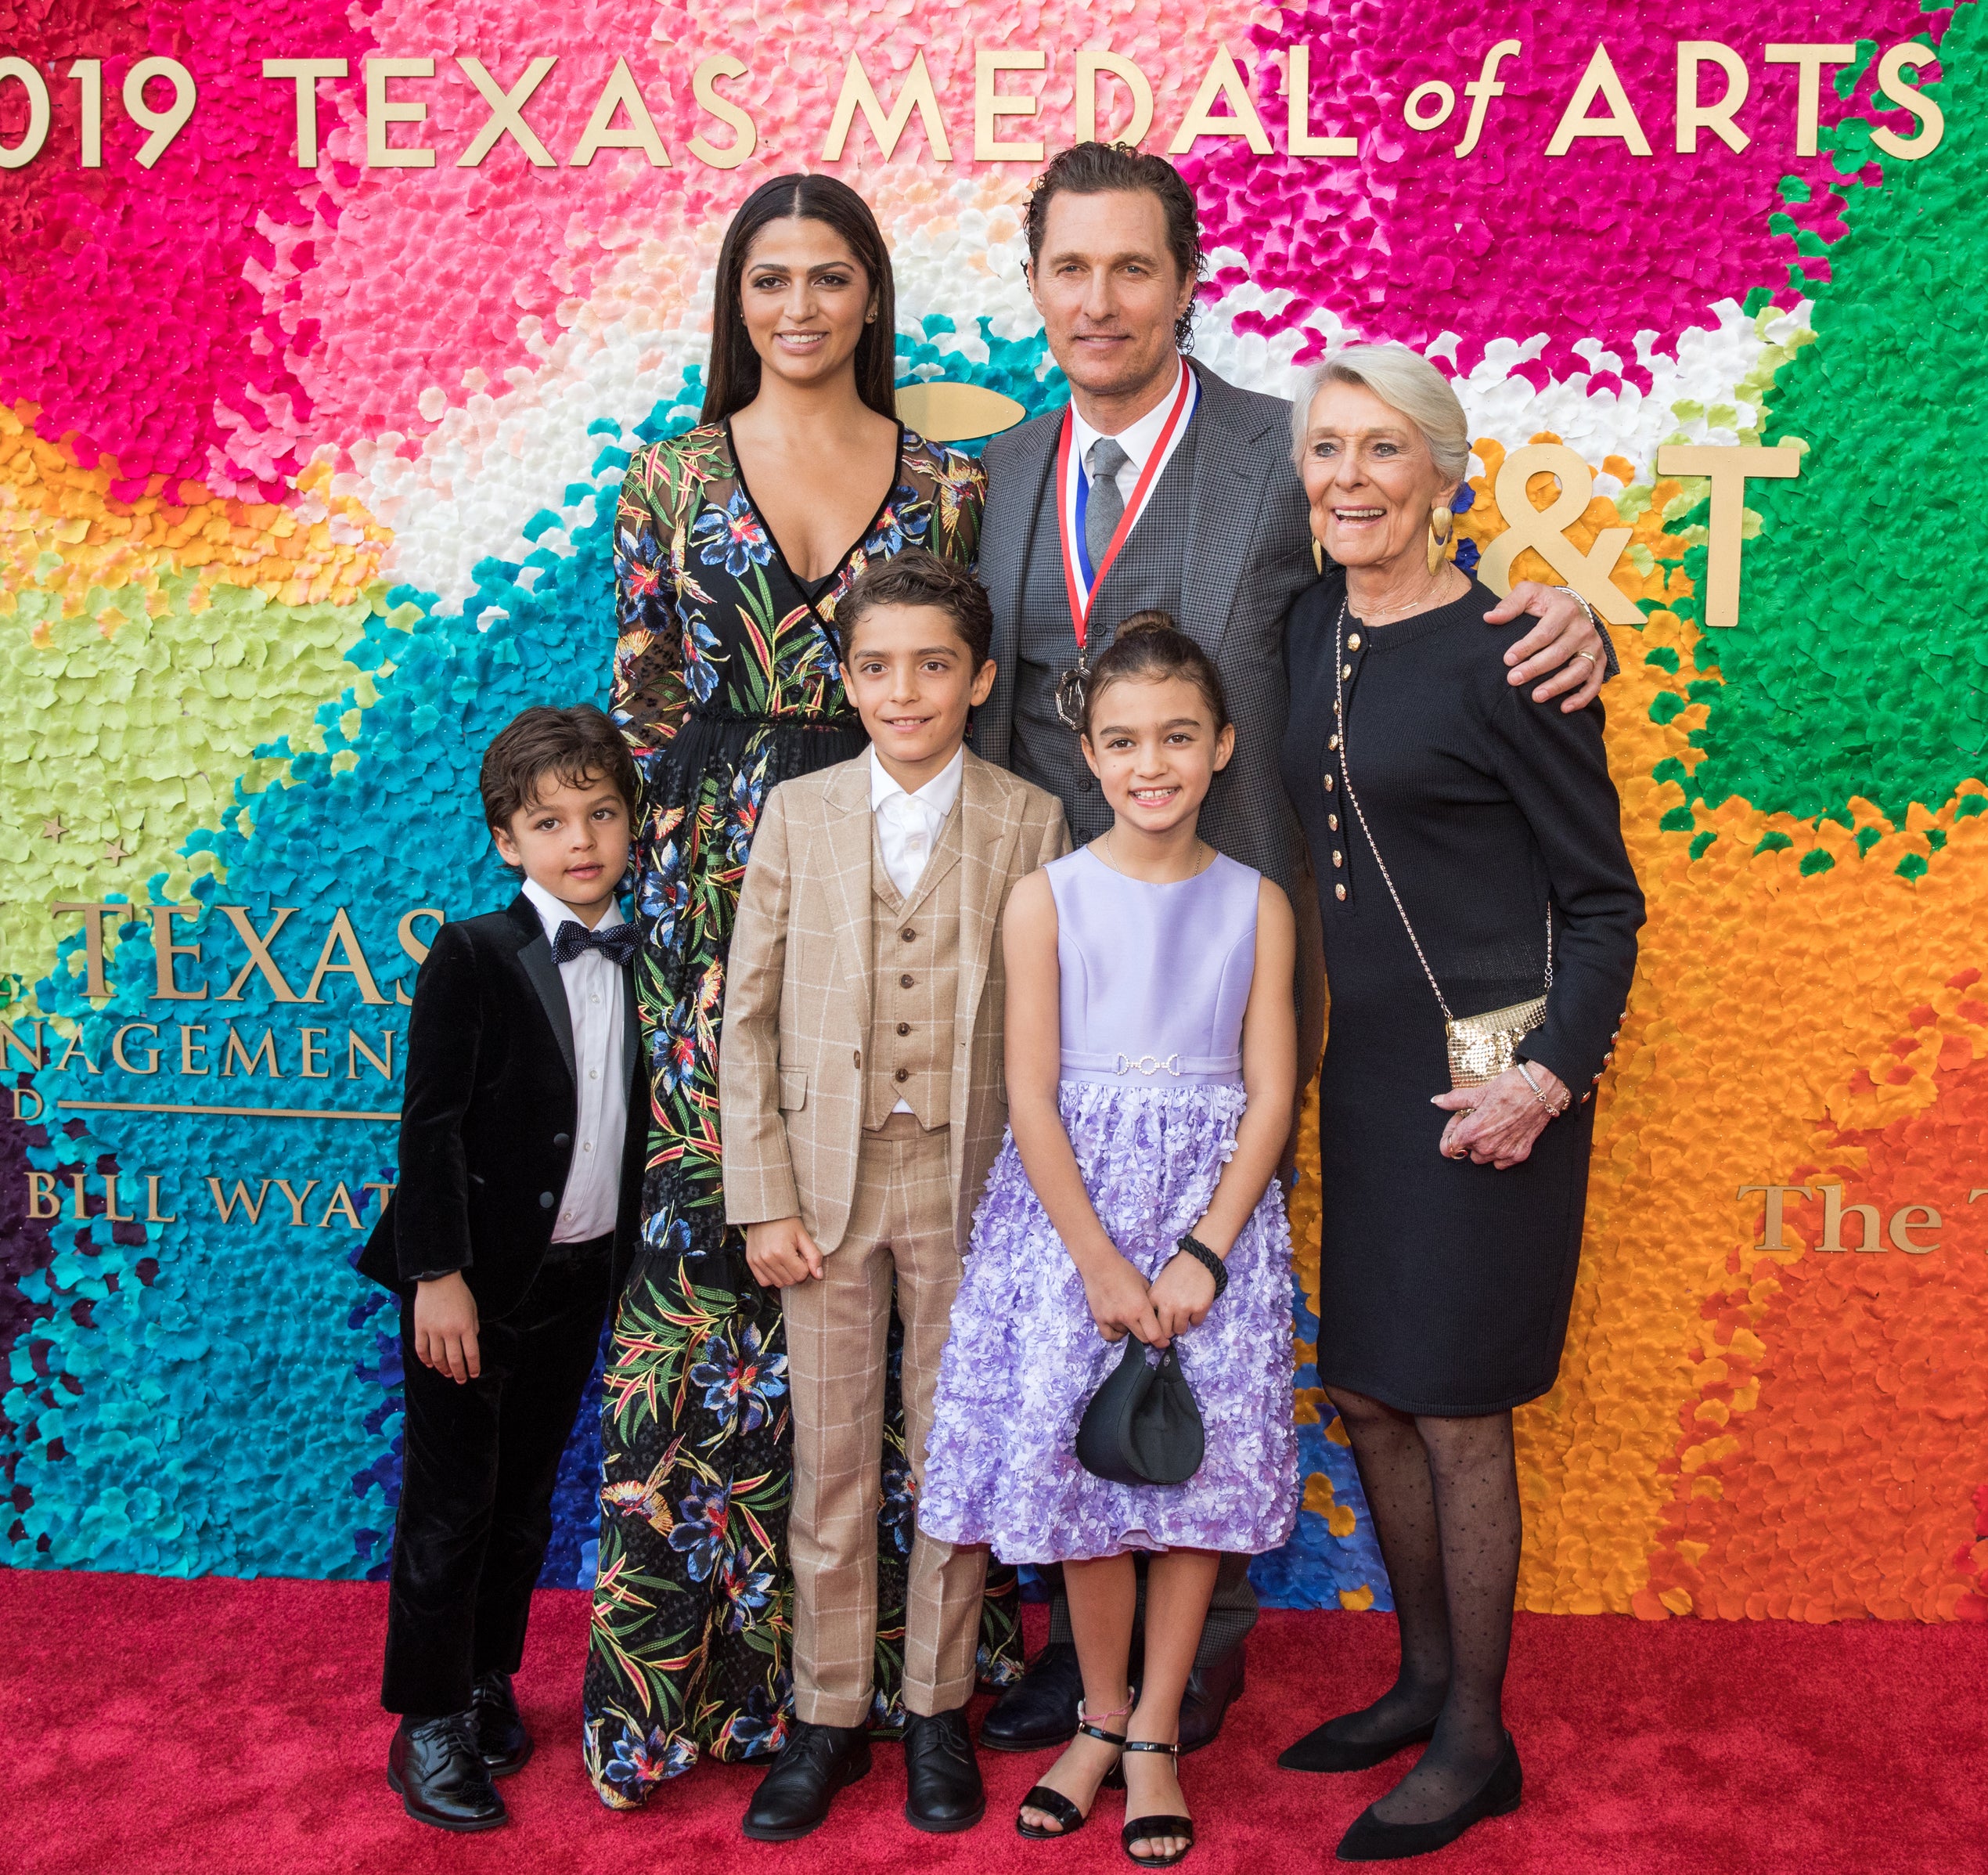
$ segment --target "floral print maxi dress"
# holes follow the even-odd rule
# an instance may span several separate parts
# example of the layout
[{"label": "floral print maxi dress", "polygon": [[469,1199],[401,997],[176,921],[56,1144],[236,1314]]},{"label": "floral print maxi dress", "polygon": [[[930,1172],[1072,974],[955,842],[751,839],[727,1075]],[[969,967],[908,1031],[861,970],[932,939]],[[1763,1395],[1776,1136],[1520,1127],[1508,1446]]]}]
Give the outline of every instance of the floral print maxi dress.
[{"label": "floral print maxi dress", "polygon": [[[779,1291],[759,1288],[744,1267],[742,1233],[724,1224],[716,1076],[726,963],[740,885],[758,811],[769,787],[862,752],[866,739],[840,683],[834,626],[836,604],[867,564],[915,545],[967,564],[975,554],[985,481],[975,461],[902,431],[896,483],[863,536],[828,579],[812,588],[794,575],[753,507],[724,425],[713,424],[643,449],[629,464],[614,534],[618,626],[610,708],[635,752],[643,792],[635,849],[637,915],[645,942],[635,967],[638,1008],[652,1079],[640,1249],[619,1303],[605,1374],[601,1529],[583,1707],[585,1767],[603,1803],[630,1808],[706,1751],[724,1761],[769,1755],[782,1745],[789,1718],[791,1582],[784,1548],[792,1465]],[[896,1372],[902,1335],[893,1319],[881,1493],[874,1728],[901,1729],[905,1585],[915,1513]],[[999,1685],[1020,1672],[1018,1598],[1014,1570],[991,1568],[982,1624],[981,1678]]]}]

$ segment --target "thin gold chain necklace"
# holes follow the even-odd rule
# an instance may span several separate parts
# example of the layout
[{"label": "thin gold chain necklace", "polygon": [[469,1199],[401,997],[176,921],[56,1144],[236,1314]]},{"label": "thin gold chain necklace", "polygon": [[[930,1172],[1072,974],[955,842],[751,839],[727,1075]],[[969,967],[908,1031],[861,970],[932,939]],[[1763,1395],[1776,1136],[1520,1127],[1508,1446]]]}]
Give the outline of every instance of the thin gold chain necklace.
[{"label": "thin gold chain necklace", "polygon": [[[1112,871],[1120,877],[1129,878],[1111,856],[1110,845],[1112,835],[1115,831],[1115,821],[1114,827],[1107,831],[1097,844],[1099,855]],[[1210,846],[1207,856],[1187,878],[1197,878],[1208,868],[1216,854],[1215,850]],[[1137,881],[1134,882],[1173,883],[1187,882],[1183,880],[1164,882]]]}]

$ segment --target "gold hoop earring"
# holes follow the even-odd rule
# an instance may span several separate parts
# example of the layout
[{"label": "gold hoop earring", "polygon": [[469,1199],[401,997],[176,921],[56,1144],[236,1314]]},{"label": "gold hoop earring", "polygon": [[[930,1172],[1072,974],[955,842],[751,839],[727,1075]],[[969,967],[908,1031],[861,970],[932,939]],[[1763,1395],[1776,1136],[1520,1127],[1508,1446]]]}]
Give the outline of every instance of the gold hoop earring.
[{"label": "gold hoop earring", "polygon": [[1446,556],[1453,532],[1453,517],[1451,509],[1445,503],[1432,504],[1426,546],[1427,568],[1432,575],[1436,572]]}]

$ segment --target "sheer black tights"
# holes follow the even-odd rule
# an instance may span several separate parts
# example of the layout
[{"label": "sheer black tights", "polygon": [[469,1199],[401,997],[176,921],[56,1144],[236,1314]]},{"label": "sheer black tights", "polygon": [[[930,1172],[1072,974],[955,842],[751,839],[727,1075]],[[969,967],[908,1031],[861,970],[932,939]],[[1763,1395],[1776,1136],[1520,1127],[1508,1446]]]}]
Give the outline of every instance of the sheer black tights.
[{"label": "sheer black tights", "polygon": [[1349,1437],[1394,1596],[1402,1655],[1396,1683],[1373,1705],[1331,1722],[1329,1734],[1359,1743],[1399,1733],[1436,1719],[1435,1734],[1418,1762],[1375,1808],[1381,1820],[1398,1824],[1432,1821],[1452,1812],[1482,1787],[1504,1748],[1501,1701],[1520,1555],[1521,1519],[1510,1412],[1471,1418],[1412,1417],[1355,1392],[1329,1389]]}]

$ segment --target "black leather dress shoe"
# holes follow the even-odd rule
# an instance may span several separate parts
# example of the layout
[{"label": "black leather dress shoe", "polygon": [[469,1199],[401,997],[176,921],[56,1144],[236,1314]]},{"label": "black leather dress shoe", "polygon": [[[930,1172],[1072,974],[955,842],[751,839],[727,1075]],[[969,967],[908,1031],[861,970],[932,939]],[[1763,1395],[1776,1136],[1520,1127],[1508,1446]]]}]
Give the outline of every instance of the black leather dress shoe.
[{"label": "black leather dress shoe", "polygon": [[1073,1643],[1050,1642],[1029,1664],[1023,1677],[1003,1693],[981,1722],[979,1742],[984,1747],[1005,1752],[1032,1752],[1067,1743],[1075,1736],[1083,1682]]},{"label": "black leather dress shoe", "polygon": [[914,1827],[929,1833],[952,1833],[971,1828],[985,1812],[985,1791],[964,1711],[958,1710],[928,1716],[911,1715],[904,1738],[908,1782],[906,1818]]},{"label": "black leather dress shoe", "polygon": [[1211,1743],[1218,1735],[1229,1707],[1244,1691],[1246,1658],[1244,1642],[1240,1642],[1216,1660],[1194,1668],[1184,1691],[1179,1718],[1179,1754],[1185,1755]]},{"label": "black leather dress shoe", "polygon": [[471,1833],[501,1826],[509,1815],[477,1751],[474,1716],[467,1711],[429,1719],[402,1716],[390,1747],[387,1779],[411,1818],[447,1830]]},{"label": "black leather dress shoe", "polygon": [[1522,1797],[1522,1772],[1514,1743],[1507,1732],[1502,1754],[1480,1790],[1447,1816],[1425,1823],[1391,1824],[1376,1818],[1371,1806],[1356,1819],[1338,1847],[1337,1857],[1341,1861],[1368,1861],[1405,1859],[1430,1853],[1455,1841],[1478,1822],[1517,1810]]},{"label": "black leather dress shoe", "polygon": [[534,1741],[521,1721],[510,1675],[494,1671],[480,1676],[474,1685],[472,1707],[479,1754],[491,1779],[506,1777],[521,1769],[533,1754]]},{"label": "black leather dress shoe", "polygon": [[749,1839],[787,1842],[808,1834],[825,1821],[836,1794],[867,1775],[871,1768],[871,1754],[866,1728],[819,1725],[797,1720],[787,1742],[756,1790],[743,1823],[744,1833]]}]

